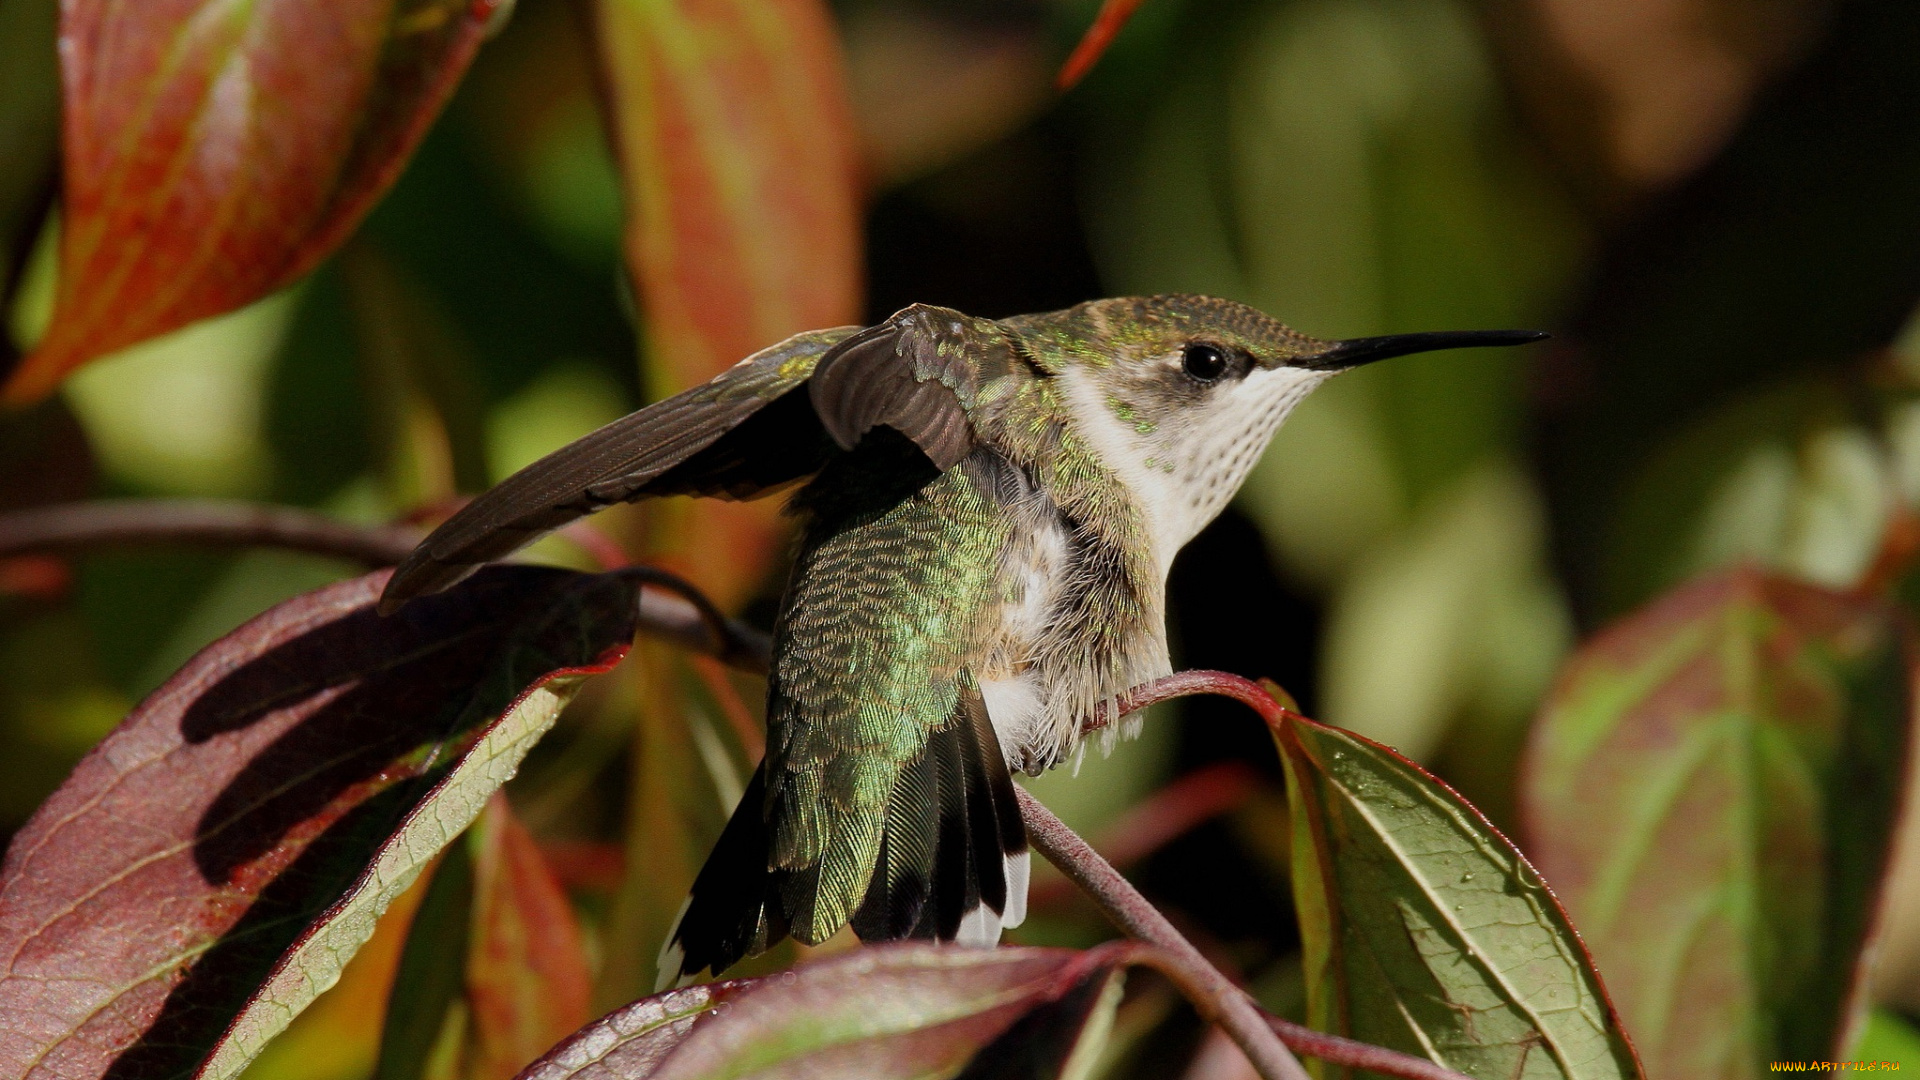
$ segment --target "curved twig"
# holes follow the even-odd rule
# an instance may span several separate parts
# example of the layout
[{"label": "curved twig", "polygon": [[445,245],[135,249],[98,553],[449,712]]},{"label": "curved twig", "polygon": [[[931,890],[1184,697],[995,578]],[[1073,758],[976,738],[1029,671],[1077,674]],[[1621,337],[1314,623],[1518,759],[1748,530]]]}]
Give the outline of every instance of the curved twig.
[{"label": "curved twig", "polygon": [[1175,673],[1133,688],[1118,697],[1116,709],[1110,711],[1103,702],[1080,727],[1081,737],[1111,725],[1115,719],[1173,699],[1202,694],[1209,694],[1233,698],[1253,709],[1271,727],[1280,723],[1291,710],[1275,694],[1278,688],[1270,690],[1261,683],[1232,673],[1208,670],[1190,670]]},{"label": "curved twig", "polygon": [[1265,1020],[1250,998],[1213,965],[1150,903],[1078,835],[1022,787],[1015,787],[1033,846],[1090,894],[1129,935],[1157,947],[1167,957],[1163,969],[1185,992],[1202,1018],[1220,1027],[1239,1045],[1264,1080],[1308,1080],[1305,1070]]},{"label": "curved twig", "polygon": [[[641,565],[623,568],[612,572],[664,590],[671,595],[641,591],[641,620],[661,636],[669,636],[662,627],[672,621],[674,638],[693,651],[709,654],[724,664],[763,675],[770,668],[771,643],[766,635],[724,615],[697,586],[677,575],[658,567]],[[689,608],[694,619],[686,621]],[[677,599],[683,607],[670,602]]]},{"label": "curved twig", "polygon": [[372,567],[391,565],[403,558],[425,533],[409,526],[367,526],[351,524],[304,509],[225,500],[175,499],[124,499],[62,504],[0,514],[0,556],[108,545],[186,544],[275,547],[337,557]]},{"label": "curved twig", "polygon": [[[393,565],[404,559],[425,533],[413,525],[356,525],[303,509],[238,501],[157,498],[106,500],[56,505],[0,514],[0,557],[103,546],[181,544],[272,547],[340,558],[373,567]],[[640,590],[640,630],[752,673],[766,672],[771,649],[766,635],[721,613],[697,588],[675,575],[652,567],[627,567],[617,571],[651,587]],[[594,553],[605,562],[606,552]]]},{"label": "curved twig", "polygon": [[[1022,787],[1016,788],[1030,837],[1036,849],[1084,890],[1128,934],[1157,948],[1142,959],[1171,978],[1203,1018],[1216,1025],[1238,1044],[1263,1078],[1301,1080],[1306,1076],[1292,1050],[1336,1064],[1414,1080],[1471,1080],[1463,1075],[1426,1060],[1373,1045],[1322,1033],[1269,1015],[1212,963],[1105,859]],[[1260,687],[1249,680],[1239,680],[1260,693]]]}]

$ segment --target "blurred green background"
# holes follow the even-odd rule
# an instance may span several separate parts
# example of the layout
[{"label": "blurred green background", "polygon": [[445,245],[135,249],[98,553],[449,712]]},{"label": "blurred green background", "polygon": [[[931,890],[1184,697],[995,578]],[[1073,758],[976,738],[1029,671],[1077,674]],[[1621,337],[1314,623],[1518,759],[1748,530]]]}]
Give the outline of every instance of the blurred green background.
[{"label": "blurred green background", "polygon": [[[872,188],[867,223],[868,316],[923,301],[996,317],[1125,293],[1197,290],[1247,301],[1321,338],[1507,325],[1554,330],[1554,344],[1522,353],[1440,353],[1370,367],[1327,385],[1285,427],[1231,510],[1191,545],[1172,573],[1178,664],[1278,678],[1314,716],[1358,730],[1433,766],[1505,827],[1512,825],[1512,772],[1528,721],[1572,642],[1701,569],[1749,557],[1840,588],[1860,582],[1920,491],[1920,196],[1920,4],[1886,0],[1149,0],[1082,87],[1056,95],[1052,72],[1094,13],[1080,0],[846,0],[836,5]],[[85,369],[49,404],[0,423],[0,508],[109,495],[213,495],[290,502],[373,523],[489,482],[642,403],[635,317],[621,263],[621,202],[580,26],[563,0],[521,0],[395,188],[348,247],[302,285]],[[154,550],[77,558],[64,589],[42,564],[9,564],[0,601],[0,832],[17,828],[87,748],[195,650],[270,604],[357,570],[305,555]],[[1148,855],[1136,876],[1186,926],[1239,961],[1282,1006],[1295,982],[1276,768],[1267,735],[1236,706],[1199,701],[1107,759],[1032,784],[1072,823],[1094,835],[1167,780],[1220,760],[1246,761],[1270,781],[1257,796]],[[0,270],[13,342],[26,346],[48,316],[57,212],[40,228],[54,112],[51,0],[0,0],[0,233],[17,241]],[[621,841],[633,692],[616,678],[582,698],[508,792],[577,889],[592,932],[610,888],[561,858]],[[367,1074],[381,999],[349,977],[254,1067],[259,1080],[343,1080]],[[1872,1046],[1906,1037],[1895,1013],[1920,1007],[1919,859],[1905,859],[1893,885]],[[1089,909],[1043,907],[1021,940],[1085,942],[1107,933]],[[1164,1075],[1185,1051],[1178,1038],[1140,1053],[1135,1075]],[[725,802],[730,747],[716,747],[713,786]],[[777,574],[746,613],[766,621]]]}]

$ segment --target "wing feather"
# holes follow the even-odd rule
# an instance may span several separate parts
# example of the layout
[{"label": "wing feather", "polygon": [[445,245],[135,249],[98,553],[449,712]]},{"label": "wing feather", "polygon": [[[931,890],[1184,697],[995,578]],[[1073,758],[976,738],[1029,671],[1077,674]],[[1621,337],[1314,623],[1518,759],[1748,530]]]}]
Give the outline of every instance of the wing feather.
[{"label": "wing feather", "polygon": [[626,416],[537,461],[474,500],[435,530],[396,570],[381,600],[382,611],[455,584],[484,561],[502,557],[546,533],[617,502],[673,493],[750,499],[817,472],[837,450],[851,450],[873,427],[890,427],[913,442],[940,473],[953,467],[979,445],[972,412],[1004,387],[1019,363],[1003,327],[947,309],[915,305],[866,330],[850,327],[800,334],[745,360],[710,382]]},{"label": "wing feather", "polygon": [[948,309],[914,305],[840,343],[823,358],[810,383],[810,397],[823,426],[842,449],[851,449],[869,429],[885,425],[910,438],[941,471],[951,468],[978,444],[971,413],[979,403],[984,388],[1016,363],[1004,329],[991,321],[972,318]]},{"label": "wing feather", "polygon": [[809,378],[821,356],[857,329],[844,327],[798,335],[750,357],[710,382],[630,414],[533,463],[474,500],[435,530],[397,569],[382,595],[381,610],[391,610],[411,597],[439,591],[462,579],[481,563],[506,555],[552,530],[612,504],[652,495],[687,493],[749,497],[814,472],[831,448],[803,396],[793,393]]}]

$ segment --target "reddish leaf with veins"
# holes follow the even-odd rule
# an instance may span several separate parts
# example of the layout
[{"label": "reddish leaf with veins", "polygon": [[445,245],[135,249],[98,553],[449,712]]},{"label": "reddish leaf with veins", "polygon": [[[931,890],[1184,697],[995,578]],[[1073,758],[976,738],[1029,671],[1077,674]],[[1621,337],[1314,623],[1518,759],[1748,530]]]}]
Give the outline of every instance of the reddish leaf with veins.
[{"label": "reddish leaf with veins", "polygon": [[67,373],[94,358],[209,316],[236,309],[296,280],[335,248],[391,183],[460,78],[505,0],[145,0],[66,0],[60,33],[64,89],[64,198],[59,290],[51,326],[4,386],[5,400],[18,404],[46,397]]},{"label": "reddish leaf with veins", "polygon": [[474,829],[474,907],[466,979],[475,1054],[464,1071],[469,1080],[507,1080],[590,1019],[591,981],[581,935],[570,901],[532,836],[513,814],[504,795],[496,792]]},{"label": "reddish leaf with veins", "polygon": [[618,576],[504,565],[484,569],[460,589],[417,601],[390,618],[373,613],[386,571],[332,586],[281,604],[202,651],[90,753],[13,841],[0,874],[0,1074],[20,1080],[78,1080],[106,1076],[231,1077],[323,989],[370,934],[376,917],[445,843],[464,829],[557,714],[581,675],[606,669],[623,656],[635,627],[634,585]]},{"label": "reddish leaf with veins", "polygon": [[1693,581],[1599,634],[1570,661],[1533,730],[1520,784],[1529,850],[1582,929],[1654,1077],[1751,1075],[1775,1059],[1843,1059],[1866,1005],[1864,977],[1875,915],[1901,805],[1914,705],[1907,620],[1879,598],[1831,591],[1742,566]]},{"label": "reddish leaf with veins", "polygon": [[1140,953],[1137,945],[1113,944],[1086,952],[1035,948],[966,949],[896,942],[833,957],[779,975],[694,986],[642,999],[588,1025],[524,1072],[519,1080],[652,1080],[741,1075],[852,1076],[880,1080],[941,1076],[963,1078],[1064,1075],[1067,1061],[1087,1061],[1103,1041],[1118,999],[1120,970]]},{"label": "reddish leaf with veins", "polygon": [[[797,332],[855,322],[861,317],[863,293],[860,172],[852,114],[831,13],[823,0],[594,0],[601,59],[627,208],[625,254],[643,307],[652,393],[662,397],[705,382],[744,357]],[[694,505],[677,536],[656,537],[661,549],[682,553],[682,571],[726,608],[746,599],[779,550],[778,506],[773,499],[745,505],[707,500]]]}]

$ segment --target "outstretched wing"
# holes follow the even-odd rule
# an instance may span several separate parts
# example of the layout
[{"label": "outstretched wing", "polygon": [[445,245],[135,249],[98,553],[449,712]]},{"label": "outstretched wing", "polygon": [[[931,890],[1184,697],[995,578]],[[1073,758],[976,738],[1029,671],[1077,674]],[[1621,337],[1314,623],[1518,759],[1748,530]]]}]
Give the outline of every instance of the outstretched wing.
[{"label": "outstretched wing", "polygon": [[381,610],[391,611],[410,598],[446,589],[489,560],[504,556],[550,531],[611,504],[654,494],[721,493],[741,496],[814,471],[830,448],[802,395],[792,394],[812,373],[821,356],[857,330],[845,327],[800,334],[743,361],[709,382],[621,418],[536,461],[472,501],[436,529],[397,568],[382,595]]},{"label": "outstretched wing", "polygon": [[[749,499],[818,471],[826,461],[875,426],[890,426],[918,445],[942,472],[972,448],[975,438],[966,414],[976,388],[967,375],[969,350],[1010,353],[992,324],[947,311],[915,306],[868,330],[849,327],[803,333],[754,355],[705,384],[626,416],[529,465],[469,504],[436,529],[396,570],[380,600],[383,612],[456,583],[483,562],[504,556],[552,530],[617,502],[674,493]],[[819,372],[826,389],[800,391]]]}]

